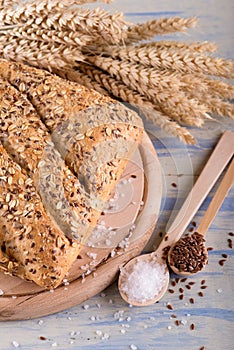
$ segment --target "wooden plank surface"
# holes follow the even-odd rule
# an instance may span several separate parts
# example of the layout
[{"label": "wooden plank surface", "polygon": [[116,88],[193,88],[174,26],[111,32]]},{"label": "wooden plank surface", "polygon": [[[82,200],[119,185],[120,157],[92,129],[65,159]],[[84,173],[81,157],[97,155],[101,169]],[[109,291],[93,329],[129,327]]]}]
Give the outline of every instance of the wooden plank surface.
[{"label": "wooden plank surface", "polygon": [[[207,234],[207,245],[214,248],[209,253],[209,264],[203,272],[171,288],[175,293],[168,292],[160,302],[152,306],[142,308],[130,307],[121,299],[115,283],[102,293],[84,303],[66,311],[40,319],[0,323],[0,350],[14,349],[12,341],[19,343],[21,349],[85,349],[112,349],[116,350],[131,349],[154,350],[158,349],[167,350],[173,349],[198,350],[203,346],[206,350],[233,349],[234,319],[233,301],[234,291],[234,258],[233,249],[229,248],[227,239],[234,239],[227,234],[234,231],[233,219],[234,207],[234,188],[231,189]],[[158,223],[146,250],[150,250],[159,243],[159,232],[164,231],[173,209],[178,209],[209,156],[222,131],[226,129],[234,130],[233,121],[227,118],[220,118],[219,122],[208,122],[203,130],[191,129],[198,141],[198,145],[186,147],[175,139],[148,123],[146,125],[158,154],[164,176],[164,198]],[[173,15],[186,16],[197,15],[201,20],[198,28],[189,32],[189,40],[213,40],[220,46],[219,54],[228,58],[234,58],[233,25],[234,2],[227,0],[222,1],[212,0],[166,1],[144,0],[116,0],[110,7],[127,13],[130,21],[140,21],[156,17]],[[214,190],[193,219],[198,223],[208,205]],[[228,255],[224,266],[219,265],[219,260],[223,259],[222,254]],[[179,300],[179,287],[184,289],[184,300]],[[188,282],[195,282],[190,289],[187,288]],[[178,39],[185,37],[182,35],[177,35]],[[169,302],[173,310],[167,308]],[[177,188],[171,185],[176,182]],[[203,292],[203,297],[197,294]],[[191,324],[196,328],[191,330]],[[207,285],[205,289],[200,288]]]}]

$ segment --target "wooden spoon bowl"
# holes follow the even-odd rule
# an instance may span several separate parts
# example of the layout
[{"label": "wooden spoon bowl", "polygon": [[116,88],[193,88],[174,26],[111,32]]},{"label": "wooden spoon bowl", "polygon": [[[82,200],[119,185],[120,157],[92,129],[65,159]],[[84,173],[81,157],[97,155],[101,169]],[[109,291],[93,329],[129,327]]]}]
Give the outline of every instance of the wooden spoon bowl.
[{"label": "wooden spoon bowl", "polygon": [[[170,278],[169,271],[166,264],[165,265],[165,260],[163,260],[161,255],[158,255],[154,252],[150,254],[145,254],[131,260],[125,265],[123,270],[119,277],[118,283],[119,291],[121,295],[122,298],[128,303],[135,306],[146,306],[156,302],[161,299],[161,298],[165,293],[168,287]],[[165,278],[164,282],[160,291],[158,292],[152,297],[144,300],[132,299],[125,293],[123,286],[125,285],[126,281],[126,280],[130,274],[132,272],[135,265],[138,261],[144,262],[146,263],[151,262],[154,264],[160,264],[164,269]],[[139,276],[139,282],[140,284],[144,282],[140,279],[145,277],[144,276]]]},{"label": "wooden spoon bowl", "polygon": [[[222,204],[228,192],[232,186],[234,181],[234,158],[233,158],[226,173],[221,182],[205,214],[201,221],[199,226],[196,232],[189,236],[182,238],[173,245],[171,247],[168,254],[168,262],[172,270],[177,274],[183,276],[188,276],[196,273],[202,270],[206,265],[208,261],[208,253],[207,249],[205,245],[205,241],[204,237],[209,227]],[[195,250],[200,254],[194,254]],[[180,264],[180,261],[185,262]]]}]

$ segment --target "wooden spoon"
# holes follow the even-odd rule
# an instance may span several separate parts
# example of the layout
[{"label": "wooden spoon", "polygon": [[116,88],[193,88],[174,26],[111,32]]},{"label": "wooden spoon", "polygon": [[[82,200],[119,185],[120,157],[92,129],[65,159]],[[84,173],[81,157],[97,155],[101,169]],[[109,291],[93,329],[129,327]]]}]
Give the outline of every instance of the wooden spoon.
[{"label": "wooden spoon", "polygon": [[[167,265],[167,255],[171,245],[179,239],[202,203],[226,166],[233,155],[234,151],[234,132],[226,131],[222,136],[196,182],[167,232],[157,249],[153,253],[142,255],[131,260],[123,267],[121,269],[118,283],[119,291],[123,299],[130,304],[137,306],[143,306],[152,304],[161,299],[168,287],[169,281],[169,271]],[[149,262],[154,262],[163,266],[165,271],[165,280],[158,293],[152,297],[142,300],[135,299],[130,297],[123,290],[127,280],[135,264],[140,261]]]},{"label": "wooden spoon", "polygon": [[[207,263],[208,259],[208,253],[204,243],[205,241],[203,238],[224,200],[228,192],[232,186],[234,181],[234,157],[212,200],[204,216],[201,221],[199,226],[194,234],[181,239],[173,245],[171,247],[168,254],[168,262],[172,270],[177,274],[183,276],[188,276],[196,273],[203,269]],[[190,244],[191,242],[196,244],[195,249]],[[198,257],[196,250],[201,252]],[[182,261],[178,263],[178,257]],[[198,239],[199,243],[195,243]]]}]

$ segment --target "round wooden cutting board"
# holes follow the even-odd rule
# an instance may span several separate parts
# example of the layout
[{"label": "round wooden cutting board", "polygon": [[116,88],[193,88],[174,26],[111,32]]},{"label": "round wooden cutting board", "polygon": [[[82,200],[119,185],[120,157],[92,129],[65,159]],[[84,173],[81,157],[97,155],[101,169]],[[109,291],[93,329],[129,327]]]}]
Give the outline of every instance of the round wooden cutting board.
[{"label": "round wooden cutting board", "polygon": [[145,132],[142,142],[134,156],[128,164],[123,175],[97,226],[89,239],[84,246],[64,281],[63,285],[51,291],[45,290],[33,283],[27,282],[0,272],[0,320],[20,320],[40,317],[61,311],[74,306],[90,298],[104,289],[112,283],[118,275],[120,266],[124,264],[141,252],[148,241],[155,226],[160,208],[162,193],[162,184],[160,164],[153,146]]}]

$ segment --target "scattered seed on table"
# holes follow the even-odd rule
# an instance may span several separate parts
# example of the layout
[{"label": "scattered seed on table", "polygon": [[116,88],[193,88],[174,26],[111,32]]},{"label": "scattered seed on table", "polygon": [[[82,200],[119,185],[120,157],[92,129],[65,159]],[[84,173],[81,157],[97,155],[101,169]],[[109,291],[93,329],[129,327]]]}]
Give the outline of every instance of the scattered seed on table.
[{"label": "scattered seed on table", "polygon": [[208,288],[207,287],[206,285],[203,285],[199,288],[204,289]]},{"label": "scattered seed on table", "polygon": [[185,292],[184,291],[184,290],[181,286],[179,289],[180,294],[181,293]]},{"label": "scattered seed on table", "polygon": [[177,184],[173,182],[171,185],[172,187],[176,188],[177,186]]},{"label": "scattered seed on table", "polygon": [[180,321],[178,320],[176,320],[175,323],[176,326],[179,326],[180,325]]},{"label": "scattered seed on table", "polygon": [[209,247],[208,246],[207,251],[212,251],[213,249],[213,247]]},{"label": "scattered seed on table", "polygon": [[186,285],[184,286],[188,289],[191,289],[191,286],[190,285]]},{"label": "scattered seed on table", "polygon": [[46,341],[46,337],[42,336],[40,336],[39,339],[44,341],[45,339]]},{"label": "scattered seed on table", "polygon": [[228,247],[232,249],[233,248],[232,241],[231,239],[226,240],[228,241]]},{"label": "scattered seed on table", "polygon": [[171,304],[168,304],[167,307],[169,310],[173,310],[173,308]]},{"label": "scattered seed on table", "polygon": [[174,286],[176,286],[176,282],[175,281],[171,281],[171,285]]},{"label": "scattered seed on table", "polygon": [[172,294],[174,293],[174,290],[172,289],[168,289],[168,292]]},{"label": "scattered seed on table", "polygon": [[203,285],[207,282],[206,281],[204,278],[201,282],[201,285]]},{"label": "scattered seed on table", "polygon": [[205,347],[203,345],[202,348],[201,346],[199,350],[205,350]]},{"label": "scattered seed on table", "polygon": [[186,282],[187,280],[187,278],[183,278],[182,277],[181,282]]},{"label": "scattered seed on table", "polygon": [[221,259],[220,261],[219,259],[219,265],[223,266],[226,261],[225,259]]},{"label": "scattered seed on table", "polygon": [[203,292],[199,291],[201,292],[198,292],[198,294],[201,298],[202,297],[204,296]]},{"label": "scattered seed on table", "polygon": [[180,300],[183,300],[184,299],[184,295],[182,294],[180,294],[179,297]]},{"label": "scattered seed on table", "polygon": [[222,254],[223,259],[224,258],[228,258],[228,255],[224,253],[225,254]]},{"label": "scattered seed on table", "polygon": [[190,325],[190,329],[193,330],[195,329],[195,325],[193,323]]},{"label": "scattered seed on table", "polygon": [[191,232],[195,231],[194,230],[194,227],[190,227],[188,231]]},{"label": "scattered seed on table", "polygon": [[194,221],[193,220],[192,224],[195,228],[196,226],[196,222]]},{"label": "scattered seed on table", "polygon": [[191,304],[195,304],[193,303],[195,302],[193,298],[190,298],[189,300]]},{"label": "scattered seed on table", "polygon": [[187,284],[191,285],[194,285],[195,283],[196,282],[192,281]]},{"label": "scattered seed on table", "polygon": [[233,232],[229,232],[228,235],[230,236],[234,236],[234,233]]}]

